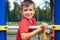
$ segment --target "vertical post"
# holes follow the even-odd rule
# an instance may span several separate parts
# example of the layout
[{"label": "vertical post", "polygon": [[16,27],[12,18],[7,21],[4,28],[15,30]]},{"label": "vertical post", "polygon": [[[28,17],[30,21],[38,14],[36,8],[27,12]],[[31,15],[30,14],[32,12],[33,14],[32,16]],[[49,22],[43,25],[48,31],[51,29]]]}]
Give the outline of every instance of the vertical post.
[{"label": "vertical post", "polygon": [[[60,25],[60,0],[54,0],[54,24],[56,25]],[[60,30],[55,30],[55,36],[54,40],[60,40],[60,36],[59,38],[60,34]]]},{"label": "vertical post", "polygon": [[[0,0],[0,29],[2,29],[1,25],[2,26],[5,26],[6,24],[6,0]],[[6,40],[6,30],[0,30],[0,40]]]}]

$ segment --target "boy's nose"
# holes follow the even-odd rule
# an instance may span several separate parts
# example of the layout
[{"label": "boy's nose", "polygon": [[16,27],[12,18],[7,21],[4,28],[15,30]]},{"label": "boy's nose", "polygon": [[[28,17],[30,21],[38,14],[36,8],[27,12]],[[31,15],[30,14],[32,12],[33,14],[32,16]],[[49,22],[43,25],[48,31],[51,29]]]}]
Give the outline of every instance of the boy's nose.
[{"label": "boy's nose", "polygon": [[27,11],[27,13],[30,13],[30,11]]}]

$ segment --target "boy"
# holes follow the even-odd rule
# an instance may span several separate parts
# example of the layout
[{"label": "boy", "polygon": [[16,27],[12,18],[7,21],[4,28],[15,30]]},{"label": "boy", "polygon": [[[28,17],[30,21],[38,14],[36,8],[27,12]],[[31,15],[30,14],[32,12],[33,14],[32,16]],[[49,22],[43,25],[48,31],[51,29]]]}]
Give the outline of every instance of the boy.
[{"label": "boy", "polygon": [[21,4],[21,10],[22,14],[21,12],[22,16],[22,19],[19,23],[19,28],[17,33],[16,40],[30,40],[30,38],[39,32],[45,29],[45,27],[49,26],[46,24],[48,23],[43,23],[41,24],[41,28],[37,28],[37,29],[33,31],[29,29],[29,26],[36,26],[37,24],[35,18],[31,18],[34,16],[35,12],[34,3],[30,0],[24,0]]}]

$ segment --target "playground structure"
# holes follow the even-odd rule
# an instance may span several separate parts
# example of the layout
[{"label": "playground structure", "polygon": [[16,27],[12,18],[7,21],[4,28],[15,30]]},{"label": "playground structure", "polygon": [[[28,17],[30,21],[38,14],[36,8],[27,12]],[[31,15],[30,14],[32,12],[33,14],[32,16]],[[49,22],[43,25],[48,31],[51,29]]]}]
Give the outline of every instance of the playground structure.
[{"label": "playground structure", "polygon": [[[6,26],[6,0],[0,0],[0,40],[7,40],[6,34],[6,30],[9,29],[9,26]],[[54,40],[60,40],[60,36],[59,38],[60,34],[60,0],[54,0],[54,26],[51,26],[51,29],[54,30],[55,30],[54,37],[55,35]],[[31,27],[30,26],[30,28],[31,28]],[[34,27],[33,28],[34,30]],[[36,28],[37,28],[37,27],[36,26]],[[45,32],[44,31],[44,33],[45,33]]]}]

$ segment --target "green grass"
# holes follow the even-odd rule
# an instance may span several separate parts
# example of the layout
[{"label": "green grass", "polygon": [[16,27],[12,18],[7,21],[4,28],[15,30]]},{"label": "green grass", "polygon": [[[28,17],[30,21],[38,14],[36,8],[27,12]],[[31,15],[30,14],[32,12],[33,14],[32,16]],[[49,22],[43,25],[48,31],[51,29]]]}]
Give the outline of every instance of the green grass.
[{"label": "green grass", "polygon": [[[17,26],[18,24],[18,22],[7,22],[6,24],[10,26],[10,25],[13,26]],[[37,23],[39,26],[41,22],[37,22]],[[52,23],[48,22],[46,22],[50,25]]]},{"label": "green grass", "polygon": [[[7,31],[7,35],[16,35],[17,32],[13,32],[9,31],[8,33]],[[46,32],[47,35],[49,35],[51,34]]]},{"label": "green grass", "polygon": [[13,32],[9,31],[8,30],[7,35],[16,35],[17,32]]},{"label": "green grass", "polygon": [[7,22],[6,24],[10,26],[10,25],[13,26],[17,26],[18,24],[18,22]]}]

